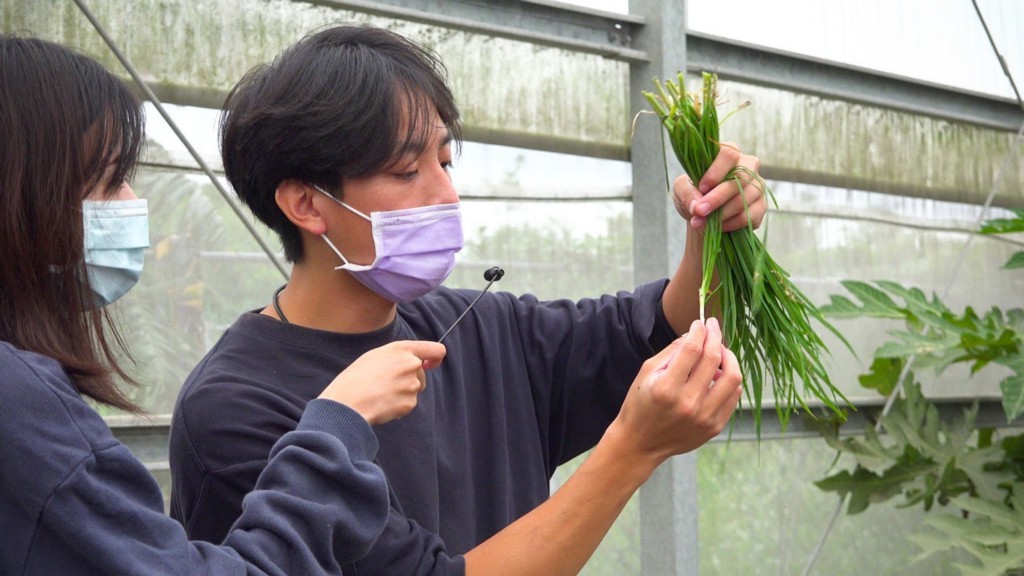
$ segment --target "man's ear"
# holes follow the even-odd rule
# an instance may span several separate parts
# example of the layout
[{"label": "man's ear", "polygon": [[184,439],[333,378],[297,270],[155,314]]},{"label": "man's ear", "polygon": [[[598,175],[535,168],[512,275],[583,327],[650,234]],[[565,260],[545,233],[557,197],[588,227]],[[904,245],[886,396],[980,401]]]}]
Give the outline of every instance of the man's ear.
[{"label": "man's ear", "polygon": [[322,193],[312,186],[294,179],[289,179],[281,182],[276,189],[275,200],[278,206],[288,219],[301,230],[314,235],[326,234],[327,227],[322,215],[318,208],[321,203],[314,200],[321,200]]}]

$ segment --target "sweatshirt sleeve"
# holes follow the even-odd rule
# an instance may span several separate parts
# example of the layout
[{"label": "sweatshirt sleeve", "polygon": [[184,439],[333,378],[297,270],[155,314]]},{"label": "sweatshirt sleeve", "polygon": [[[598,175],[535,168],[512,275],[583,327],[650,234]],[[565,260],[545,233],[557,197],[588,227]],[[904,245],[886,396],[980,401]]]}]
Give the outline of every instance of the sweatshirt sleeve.
[{"label": "sweatshirt sleeve", "polygon": [[269,464],[243,505],[243,512],[221,545],[188,541],[182,526],[163,513],[163,499],[156,481],[126,447],[115,440],[101,419],[74,391],[62,374],[40,374],[17,362],[0,387],[13,393],[0,395],[5,404],[0,411],[5,417],[0,478],[8,502],[23,520],[11,526],[10,543],[24,543],[22,550],[8,549],[4,555],[17,555],[15,573],[136,574],[341,574],[341,567],[363,556],[383,530],[388,515],[389,499],[384,474],[372,461],[378,445],[370,426],[353,410],[329,400],[312,400],[297,427],[274,445]]},{"label": "sweatshirt sleeve", "polygon": [[353,574],[398,574],[410,576],[461,576],[465,574],[465,556],[450,554],[440,537],[424,528],[392,506],[385,529],[369,553],[345,572]]},{"label": "sweatshirt sleeve", "polygon": [[330,400],[316,399],[309,403],[295,431],[287,433],[273,448],[268,466],[260,476],[255,488],[243,501],[243,512],[223,543],[257,566],[268,566],[267,572],[289,574],[341,573],[340,567],[355,561],[366,554],[383,530],[388,517],[389,498],[385,476],[380,468],[372,462],[377,450],[377,440],[367,422],[354,410]]},{"label": "sweatshirt sleeve", "polygon": [[345,406],[325,400],[312,401],[297,430],[286,435],[274,446],[270,462],[243,504],[243,512],[221,545],[188,541],[180,525],[162,513],[162,499],[155,481],[123,445],[117,444],[88,456],[55,491],[42,513],[41,527],[84,551],[98,563],[97,572],[124,574],[138,572],[173,574],[340,574],[342,566],[364,555],[380,533],[387,518],[388,498],[383,472],[371,462],[377,444],[366,422]]}]

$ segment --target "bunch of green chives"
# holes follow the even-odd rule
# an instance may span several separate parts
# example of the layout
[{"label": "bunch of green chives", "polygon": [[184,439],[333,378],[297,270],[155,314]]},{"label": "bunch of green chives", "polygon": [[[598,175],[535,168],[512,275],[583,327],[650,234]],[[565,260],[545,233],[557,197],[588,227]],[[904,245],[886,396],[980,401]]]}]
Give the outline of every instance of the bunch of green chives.
[{"label": "bunch of green chives", "polygon": [[[702,254],[703,274],[698,296],[702,319],[710,296],[718,296],[713,309],[721,315],[725,341],[738,356],[744,375],[745,396],[753,409],[756,433],[760,438],[761,420],[760,415],[766,378],[771,380],[777,413],[784,429],[790,417],[800,406],[813,415],[795,384],[798,377],[803,383],[804,391],[813,395],[842,418],[839,399],[848,404],[847,399],[831,382],[821,360],[827,349],[809,322],[813,318],[839,337],[849,349],[849,344],[791,281],[788,273],[772,259],[750,226],[723,235],[721,211],[717,210],[707,217]],[[699,182],[719,152],[719,122],[715,103],[717,75],[704,72],[702,95],[687,93],[684,88],[684,75],[678,74],[677,83],[655,81],[657,93],[643,92],[668,134],[674,153],[693,182]],[[771,192],[758,174],[744,167],[736,167],[728,175],[741,189],[751,181],[770,197]],[[718,285],[711,290],[717,272]]]}]

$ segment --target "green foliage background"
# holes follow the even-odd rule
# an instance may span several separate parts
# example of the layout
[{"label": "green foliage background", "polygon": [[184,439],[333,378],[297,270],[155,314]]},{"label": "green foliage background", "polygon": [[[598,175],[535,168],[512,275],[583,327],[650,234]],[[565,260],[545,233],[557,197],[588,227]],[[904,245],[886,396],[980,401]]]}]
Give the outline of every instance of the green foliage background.
[{"label": "green foliage background", "polygon": [[[952,564],[959,574],[996,576],[1024,574],[1024,433],[976,426],[977,402],[956,421],[943,421],[936,406],[923,395],[910,366],[940,373],[955,364],[968,364],[972,375],[991,364],[1002,366],[1004,376],[999,384],[1006,421],[1010,425],[1024,414],[1024,310],[1015,308],[1004,311],[996,306],[981,315],[968,306],[961,315],[952,312],[938,296],[927,297],[922,290],[887,281],[869,283],[847,280],[842,284],[857,301],[837,294],[823,310],[835,318],[869,318],[902,320],[906,328],[889,332],[892,339],[877,348],[870,372],[860,378],[861,384],[891,399],[891,410],[881,413],[876,427],[867,427],[863,436],[840,439],[837,430],[825,429],[826,443],[856,460],[852,472],[844,469],[815,483],[824,491],[837,493],[844,501],[848,515],[860,514],[877,504],[898,499],[900,508],[935,511],[923,520],[924,529],[915,529],[908,536],[921,550],[919,558],[928,558],[952,551],[966,557]],[[1024,211],[1018,210],[1015,217],[990,221],[980,229],[985,235],[1024,232]],[[1003,268],[1022,268],[1023,251],[1014,253]]]}]

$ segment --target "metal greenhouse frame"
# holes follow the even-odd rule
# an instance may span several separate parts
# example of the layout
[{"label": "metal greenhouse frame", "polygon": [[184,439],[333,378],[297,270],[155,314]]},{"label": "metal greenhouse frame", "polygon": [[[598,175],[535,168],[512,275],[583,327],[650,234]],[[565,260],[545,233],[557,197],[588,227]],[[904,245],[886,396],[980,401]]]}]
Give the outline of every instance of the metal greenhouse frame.
[{"label": "metal greenhouse frame", "polygon": [[[630,111],[647,108],[640,91],[649,89],[652,77],[673,77],[677,70],[717,72],[722,79],[936,119],[1015,136],[1018,145],[1024,128],[1024,105],[1021,101],[966,91],[687,31],[685,0],[630,0],[630,14],[618,14],[578,7],[551,0],[314,0],[305,3],[333,9],[347,10],[603,57],[628,65]],[[467,140],[628,161],[632,164],[633,245],[634,283],[667,276],[681,256],[684,230],[664,189],[665,147],[654,138],[638,138],[623,146],[576,142],[467,126]],[[644,574],[678,575],[699,573],[697,513],[698,509],[696,456],[688,453],[663,465],[642,489],[640,499],[642,560]],[[116,416],[108,419],[115,435],[154,471],[167,470],[168,415],[144,419]],[[157,108],[161,100],[182,105],[215,106],[222,93],[146,85],[100,22],[88,10],[93,0],[74,0]],[[774,164],[768,156],[761,170],[767,178],[817,185],[844,184],[846,175]],[[816,430],[796,418],[783,434],[774,418],[763,419],[762,438],[769,439],[817,436]],[[871,425],[883,408],[881,400],[852,415],[843,433],[856,433]],[[986,399],[980,402],[979,424],[996,427],[1007,425],[998,400]],[[736,420],[730,436],[735,440],[754,438],[753,418],[747,409]],[[177,131],[201,169],[234,207],[216,174]],[[991,203],[998,181],[966,193],[974,204]],[[854,182],[862,190],[892,192],[899,185],[862,178]],[[953,418],[971,403],[965,400],[940,400],[943,416]],[[1005,186],[1022,190],[1021,171],[999,172]],[[270,248],[253,232],[268,259],[287,277],[287,271]],[[1024,207],[1024,193],[1014,197],[997,197],[995,203],[1007,207]],[[909,195],[945,197],[945,190],[910,190]],[[1019,148],[1011,147],[1004,164],[1020,158]],[[628,113],[620,118],[624,132],[635,119]],[[235,208],[239,218],[249,226],[248,216]]]}]

